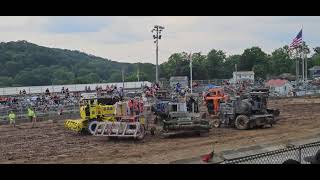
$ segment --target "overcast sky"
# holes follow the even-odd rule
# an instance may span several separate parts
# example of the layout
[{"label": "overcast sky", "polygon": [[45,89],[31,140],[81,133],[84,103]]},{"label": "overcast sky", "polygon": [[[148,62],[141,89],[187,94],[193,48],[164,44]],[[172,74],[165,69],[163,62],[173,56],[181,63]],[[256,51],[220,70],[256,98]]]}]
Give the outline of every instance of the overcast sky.
[{"label": "overcast sky", "polygon": [[291,43],[291,42],[303,25],[303,38],[310,47],[320,46],[320,17],[299,17],[271,16],[267,17],[215,16],[134,16],[129,17],[123,16],[104,16],[98,17],[90,16],[62,17],[64,16],[52,17],[38,16],[26,17],[22,16],[18,17],[12,17],[0,16],[0,41],[4,42],[20,40],[26,40],[33,43],[44,46],[83,51],[87,53],[117,61],[126,62],[146,62],[155,63],[155,45],[153,41],[151,30],[155,24],[164,25],[163,37],[159,42],[159,63],[166,61],[172,53],[185,51],[206,53],[213,48],[223,50],[229,55],[242,53],[244,49],[254,46],[258,46],[268,53],[275,49]]}]

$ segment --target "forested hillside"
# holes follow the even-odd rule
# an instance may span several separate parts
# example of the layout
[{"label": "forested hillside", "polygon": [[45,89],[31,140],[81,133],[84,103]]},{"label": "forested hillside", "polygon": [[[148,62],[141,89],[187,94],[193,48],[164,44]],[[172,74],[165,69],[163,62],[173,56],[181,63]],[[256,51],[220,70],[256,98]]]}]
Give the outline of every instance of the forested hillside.
[{"label": "forested hillside", "polygon": [[80,52],[76,51],[67,50],[43,47],[24,41],[1,43],[0,46],[0,86],[31,86],[42,85],[61,84],[84,83],[114,82],[118,82],[122,81],[122,67],[124,67],[125,77],[125,81],[137,81],[137,75],[138,67],[140,70],[140,81],[144,80],[153,81],[154,77],[154,65],[146,63],[137,63],[133,64],[116,62]]}]

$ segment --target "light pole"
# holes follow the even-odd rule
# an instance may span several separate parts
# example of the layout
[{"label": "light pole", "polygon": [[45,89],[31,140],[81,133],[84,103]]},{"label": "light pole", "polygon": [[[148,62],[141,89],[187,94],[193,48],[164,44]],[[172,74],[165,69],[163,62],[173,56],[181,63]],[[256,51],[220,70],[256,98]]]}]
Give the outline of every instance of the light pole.
[{"label": "light pole", "polygon": [[124,78],[125,80],[124,75],[124,67],[122,67],[122,78],[123,88],[124,90]]},{"label": "light pole", "polygon": [[193,80],[192,77],[192,53],[190,53],[190,81],[191,95],[192,93],[192,85],[193,87],[192,80]]},{"label": "light pole", "polygon": [[160,38],[161,40],[161,33],[164,28],[164,27],[159,25],[155,25],[151,32],[153,33],[153,38],[155,39],[154,43],[156,43],[156,83],[160,82],[159,81],[158,63],[158,42]]}]

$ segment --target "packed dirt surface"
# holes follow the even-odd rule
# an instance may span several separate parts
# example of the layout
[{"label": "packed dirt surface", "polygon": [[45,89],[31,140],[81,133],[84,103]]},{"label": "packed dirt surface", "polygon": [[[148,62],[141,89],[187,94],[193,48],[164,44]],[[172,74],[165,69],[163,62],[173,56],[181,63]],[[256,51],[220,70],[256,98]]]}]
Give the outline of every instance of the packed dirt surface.
[{"label": "packed dirt surface", "polygon": [[176,160],[192,158],[205,154],[211,151],[214,144],[215,152],[230,149],[235,149],[248,146],[275,143],[285,143],[290,140],[298,139],[313,136],[320,136],[320,97],[316,98],[304,98],[284,99],[270,100],[269,105],[271,107],[281,109],[280,121],[271,128],[247,130],[238,130],[231,128],[226,128],[212,129],[208,137],[199,137],[197,136],[162,139],[156,136],[152,136],[148,135],[143,141],[135,141],[130,139],[122,140],[107,140],[109,138],[88,136],[81,135],[65,130],[62,121],[56,122],[43,122],[39,123],[37,128],[32,128],[30,123],[20,124],[18,128],[14,129],[6,125],[0,126],[0,163],[169,163]]}]

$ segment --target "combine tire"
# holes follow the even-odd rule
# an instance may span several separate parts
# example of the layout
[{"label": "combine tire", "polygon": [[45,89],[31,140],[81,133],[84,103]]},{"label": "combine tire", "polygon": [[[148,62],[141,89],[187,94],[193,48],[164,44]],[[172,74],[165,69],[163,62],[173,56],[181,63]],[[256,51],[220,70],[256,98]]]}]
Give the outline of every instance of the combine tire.
[{"label": "combine tire", "polygon": [[97,126],[98,121],[97,123],[97,121],[92,121],[92,123],[91,121],[88,127],[88,129],[89,133],[93,135]]},{"label": "combine tire", "polygon": [[154,136],[156,131],[156,128],[154,127],[153,126],[150,130],[151,135]]},{"label": "combine tire", "polygon": [[245,115],[240,115],[236,118],[235,123],[235,125],[237,129],[241,130],[245,130],[248,129],[249,125],[249,118]]},{"label": "combine tire", "polygon": [[141,140],[144,139],[145,135],[145,129],[143,125],[140,125],[140,128],[137,134],[136,138],[137,140]]},{"label": "combine tire", "polygon": [[209,136],[209,132],[207,131],[205,132],[199,132],[200,137],[208,137]]}]

